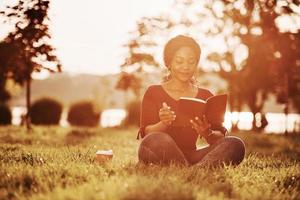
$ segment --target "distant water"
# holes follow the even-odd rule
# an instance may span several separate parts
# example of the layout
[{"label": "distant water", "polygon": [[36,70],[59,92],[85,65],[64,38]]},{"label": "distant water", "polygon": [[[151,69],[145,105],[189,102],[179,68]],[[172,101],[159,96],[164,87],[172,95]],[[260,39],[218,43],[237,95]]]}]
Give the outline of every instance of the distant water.
[{"label": "distant water", "polygon": [[[266,116],[268,124],[265,128],[265,132],[270,133],[281,133],[285,132],[286,128],[289,132],[296,131],[300,132],[300,114],[290,114],[286,117],[283,113],[267,113]],[[231,130],[232,122],[237,124],[238,128],[241,130],[250,130],[252,127],[253,116],[251,112],[239,112],[241,113],[235,112],[231,113],[226,111],[224,125],[227,129]],[[123,109],[107,109],[102,112],[101,119],[99,123],[102,127],[111,127],[120,125],[122,121],[126,116],[126,111]],[[24,107],[14,107],[12,111],[13,117],[12,123],[15,125],[19,125],[21,121],[21,114],[26,112]],[[62,116],[60,123],[60,125],[65,127],[69,126],[67,120],[67,110],[64,110]],[[258,120],[260,117],[258,114]]]},{"label": "distant water", "polygon": [[[282,113],[267,113],[266,116],[267,122],[268,120],[268,124],[265,128],[264,131],[268,133],[284,133],[286,129],[290,132],[291,132],[295,131],[300,132],[300,115],[298,114],[290,114],[286,115]],[[252,122],[254,118],[252,113],[250,112],[235,112],[231,113],[226,111],[224,125],[229,131],[231,129],[232,123],[232,122],[236,124],[237,122],[237,125],[240,130],[251,130],[252,126]],[[258,113],[257,120],[261,119],[260,113],[259,115]],[[260,123],[256,124],[260,126]]]}]

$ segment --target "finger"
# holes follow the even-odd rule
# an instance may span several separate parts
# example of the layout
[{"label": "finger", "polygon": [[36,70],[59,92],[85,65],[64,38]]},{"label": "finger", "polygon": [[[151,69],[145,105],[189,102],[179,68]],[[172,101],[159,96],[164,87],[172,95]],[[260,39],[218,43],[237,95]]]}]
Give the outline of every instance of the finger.
[{"label": "finger", "polygon": [[168,113],[174,115],[175,113],[175,112],[171,110],[167,110],[163,109],[159,111],[161,112],[159,113]]},{"label": "finger", "polygon": [[195,129],[193,120],[190,120],[190,123],[193,129]]},{"label": "finger", "polygon": [[170,108],[164,101],[162,105],[163,107],[163,108],[167,109],[171,109]]},{"label": "finger", "polygon": [[169,110],[169,108],[167,107],[163,107],[159,110]]},{"label": "finger", "polygon": [[159,114],[159,116],[174,116],[175,114],[175,112],[165,111],[161,111]]},{"label": "finger", "polygon": [[167,107],[167,105],[164,101],[162,104],[163,107]]},{"label": "finger", "polygon": [[190,120],[190,124],[191,123],[193,128],[197,130],[199,129],[199,125],[193,120]]},{"label": "finger", "polygon": [[161,120],[174,121],[176,119],[176,115],[172,116],[163,116],[162,115]]},{"label": "finger", "polygon": [[164,124],[168,126],[172,125],[171,124],[171,122],[167,121],[162,121],[163,123]]},{"label": "finger", "polygon": [[166,108],[162,108],[158,111],[163,111],[170,112],[174,113],[175,112],[171,110]]},{"label": "finger", "polygon": [[173,113],[171,112],[175,113],[169,109],[163,108],[162,108],[158,111],[163,113],[167,112],[168,113],[170,112]]},{"label": "finger", "polygon": [[204,124],[205,122],[205,115],[202,115],[202,117],[200,117],[200,119]]},{"label": "finger", "polygon": [[191,124],[192,124],[192,128],[196,130],[196,131],[200,133],[204,131],[205,130],[210,127],[210,124],[207,124],[207,126],[202,123],[203,124],[199,124],[202,122],[198,123],[193,120],[190,120]]},{"label": "finger", "polygon": [[195,118],[194,122],[198,124],[198,126],[203,126],[203,123],[199,117],[195,117]]},{"label": "finger", "polygon": [[204,114],[202,117],[202,121],[204,122],[208,122],[206,116]]},{"label": "finger", "polygon": [[168,120],[164,120],[162,121],[164,124],[171,125],[172,123],[172,121]]},{"label": "finger", "polygon": [[196,116],[195,119],[195,121],[201,124],[204,122],[200,119],[200,118]]},{"label": "finger", "polygon": [[172,120],[176,118],[177,117],[171,116],[161,116],[160,119],[163,120]]}]

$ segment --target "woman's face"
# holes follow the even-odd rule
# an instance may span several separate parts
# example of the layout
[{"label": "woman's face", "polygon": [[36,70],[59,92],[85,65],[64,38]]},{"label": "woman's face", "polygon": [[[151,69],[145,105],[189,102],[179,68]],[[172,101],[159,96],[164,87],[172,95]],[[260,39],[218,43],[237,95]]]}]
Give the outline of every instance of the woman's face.
[{"label": "woman's face", "polygon": [[194,52],[191,47],[185,46],[177,50],[172,58],[170,67],[171,77],[183,82],[191,81],[189,80],[192,78],[196,71],[197,67],[197,58]]}]

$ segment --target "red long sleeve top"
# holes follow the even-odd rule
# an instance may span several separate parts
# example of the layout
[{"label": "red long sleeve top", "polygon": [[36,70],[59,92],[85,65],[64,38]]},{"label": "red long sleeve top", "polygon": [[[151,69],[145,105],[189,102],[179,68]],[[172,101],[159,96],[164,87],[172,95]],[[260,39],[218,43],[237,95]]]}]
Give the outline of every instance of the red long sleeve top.
[{"label": "red long sleeve top", "polygon": [[[138,132],[137,139],[145,137],[145,128],[146,126],[158,123],[160,121],[159,116],[159,111],[162,106],[163,102],[166,102],[168,106],[170,106],[172,111],[176,114],[178,110],[178,101],[173,98],[165,91],[161,85],[150,85],[147,89],[143,97],[141,106],[140,121],[140,127]],[[197,133],[191,126],[185,127],[174,126],[170,125],[165,132],[171,136],[179,147],[183,152],[194,150],[196,150],[196,143],[199,135]],[[214,95],[210,91],[202,88],[198,88],[198,92],[196,98],[205,100]],[[224,128],[222,125],[218,125],[218,127],[211,127],[215,130],[220,130]]]}]

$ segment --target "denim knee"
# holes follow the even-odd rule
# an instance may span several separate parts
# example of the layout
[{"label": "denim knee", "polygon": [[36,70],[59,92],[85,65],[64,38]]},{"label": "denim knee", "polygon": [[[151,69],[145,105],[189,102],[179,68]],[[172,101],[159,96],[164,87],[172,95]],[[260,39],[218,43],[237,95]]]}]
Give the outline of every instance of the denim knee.
[{"label": "denim knee", "polygon": [[155,162],[160,162],[162,158],[161,158],[164,153],[165,150],[174,143],[173,139],[168,135],[165,133],[157,132],[159,133],[152,133],[148,135],[145,136],[141,142],[141,143],[138,150],[138,154],[139,160],[144,162],[146,163],[150,162],[157,163]]},{"label": "denim knee", "polygon": [[167,134],[162,132],[158,132],[156,133],[152,133],[148,135],[145,136],[142,141],[140,145],[143,146],[147,146],[148,148],[152,148],[151,147],[155,148],[159,146],[163,146],[167,145],[171,143],[174,143],[174,140]]},{"label": "denim knee", "polygon": [[157,133],[153,133],[149,135],[146,136],[141,143],[138,151],[139,161],[141,161],[145,163],[152,163],[169,164],[172,162],[174,162],[182,164],[187,164],[187,161],[184,155],[175,142],[172,137],[165,133],[159,133],[161,132]]},{"label": "denim knee", "polygon": [[235,136],[228,136],[224,138],[225,142],[229,144],[229,148],[232,148],[233,154],[232,160],[233,164],[238,164],[244,159],[245,153],[245,145],[243,141],[239,138]]}]

